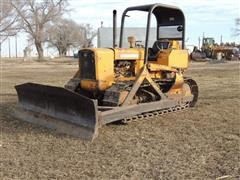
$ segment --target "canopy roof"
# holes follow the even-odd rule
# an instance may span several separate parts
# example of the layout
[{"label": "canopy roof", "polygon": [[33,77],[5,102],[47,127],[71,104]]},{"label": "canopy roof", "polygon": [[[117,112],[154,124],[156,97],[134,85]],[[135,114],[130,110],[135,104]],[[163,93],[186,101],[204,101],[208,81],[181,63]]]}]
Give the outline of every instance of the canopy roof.
[{"label": "canopy roof", "polygon": [[151,4],[147,5],[130,7],[125,10],[123,16],[125,13],[125,16],[128,11],[138,10],[139,11],[144,11],[152,13],[155,15],[158,25],[184,25],[185,18],[183,13],[182,10],[175,6],[173,6],[157,3],[159,4]]}]

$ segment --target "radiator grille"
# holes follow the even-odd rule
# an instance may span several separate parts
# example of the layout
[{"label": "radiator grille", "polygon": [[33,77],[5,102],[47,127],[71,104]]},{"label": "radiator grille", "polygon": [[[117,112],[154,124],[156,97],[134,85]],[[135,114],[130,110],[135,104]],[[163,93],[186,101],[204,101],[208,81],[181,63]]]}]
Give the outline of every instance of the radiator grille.
[{"label": "radiator grille", "polygon": [[79,60],[80,78],[83,79],[96,79],[95,66],[94,52],[90,50],[80,50],[79,53]]}]

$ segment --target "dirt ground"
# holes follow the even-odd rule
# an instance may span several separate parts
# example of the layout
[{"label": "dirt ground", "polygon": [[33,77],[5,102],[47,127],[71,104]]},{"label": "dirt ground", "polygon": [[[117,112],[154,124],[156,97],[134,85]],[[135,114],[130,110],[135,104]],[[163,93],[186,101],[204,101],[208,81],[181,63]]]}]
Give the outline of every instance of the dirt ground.
[{"label": "dirt ground", "polygon": [[12,116],[17,100],[14,85],[26,82],[34,82],[62,86],[77,70],[78,66],[76,60],[54,60],[42,62],[1,59],[0,125],[1,129],[0,144],[0,170],[2,179],[182,179],[215,179],[226,175],[232,179],[240,179],[240,110],[240,62],[214,63],[203,62],[191,64],[186,76],[190,76],[196,80],[199,86],[199,100],[195,108],[182,112],[130,123],[126,125],[113,124],[105,126],[100,130],[99,135],[93,142],[88,142],[67,136],[58,134],[54,131],[50,130],[18,120]]}]

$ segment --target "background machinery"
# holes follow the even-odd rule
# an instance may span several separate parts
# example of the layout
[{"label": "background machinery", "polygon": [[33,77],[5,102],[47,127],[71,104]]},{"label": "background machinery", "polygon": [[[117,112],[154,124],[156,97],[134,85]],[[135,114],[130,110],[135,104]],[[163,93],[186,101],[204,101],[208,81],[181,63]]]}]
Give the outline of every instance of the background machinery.
[{"label": "background machinery", "polygon": [[[74,76],[66,83],[65,88],[49,86],[32,83],[27,83],[15,86],[19,99],[15,114],[18,118],[50,128],[56,129],[57,131],[86,139],[92,139],[96,137],[98,133],[98,128],[105,124],[117,121],[127,122],[129,120],[160,115],[168,112],[172,112],[194,106],[198,97],[198,86],[194,80],[183,76],[184,71],[188,68],[189,56],[187,50],[183,49],[184,45],[185,29],[185,19],[183,13],[178,7],[160,4],[151,4],[142,6],[130,7],[125,10],[122,15],[119,47],[115,47],[115,42],[116,32],[113,33],[114,37],[113,48],[91,48],[81,49],[78,54],[79,58],[79,69]],[[147,13],[146,37],[144,46],[135,46],[136,42],[136,37],[127,37],[131,48],[123,48],[122,45],[124,34],[124,29],[125,19],[130,11],[139,11]],[[156,40],[153,45],[149,45],[148,39],[150,30],[151,18],[155,18],[157,26],[157,35]],[[116,24],[116,11],[114,11],[114,24]],[[115,25],[113,29],[117,29]]]},{"label": "background machinery", "polygon": [[230,44],[225,44],[221,43],[219,46],[217,43],[216,44],[214,38],[208,37],[203,37],[202,40],[202,45],[200,50],[196,47],[194,47],[193,51],[190,56],[191,56],[191,59],[195,60],[209,58],[214,59],[218,59],[219,57],[217,56],[220,56],[220,59],[226,59],[231,60],[235,57],[237,52],[236,47]]}]

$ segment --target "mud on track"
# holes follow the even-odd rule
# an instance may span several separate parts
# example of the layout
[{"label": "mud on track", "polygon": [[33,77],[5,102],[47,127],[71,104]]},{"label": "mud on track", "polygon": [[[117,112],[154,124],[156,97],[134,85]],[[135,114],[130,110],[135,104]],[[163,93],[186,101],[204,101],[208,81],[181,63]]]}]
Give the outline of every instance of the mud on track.
[{"label": "mud on track", "polygon": [[240,104],[240,67],[238,62],[231,62],[219,64],[199,63],[192,63],[186,76],[190,76],[198,82],[200,94],[198,103],[195,108],[175,114],[169,114],[161,117],[143,120],[124,125],[111,124],[100,129],[98,138],[93,142],[87,142],[64,135],[60,135],[53,131],[18,120],[11,116],[17,100],[16,93],[12,86],[26,82],[34,82],[62,86],[76,71],[78,67],[77,62],[73,60],[59,60],[40,62],[31,61],[27,62],[12,59],[10,60],[1,60],[0,123],[1,131],[0,144],[0,170],[2,179],[121,179],[213,179],[226,175],[232,176],[234,180],[240,178],[240,114],[239,110]]}]

